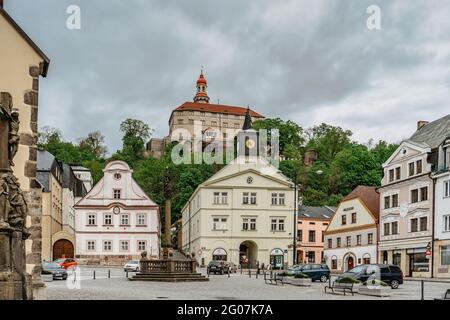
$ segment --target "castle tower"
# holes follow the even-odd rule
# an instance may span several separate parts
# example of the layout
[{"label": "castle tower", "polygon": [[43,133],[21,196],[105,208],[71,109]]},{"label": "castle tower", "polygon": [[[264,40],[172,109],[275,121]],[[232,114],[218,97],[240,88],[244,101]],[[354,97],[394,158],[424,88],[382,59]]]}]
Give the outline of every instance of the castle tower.
[{"label": "castle tower", "polygon": [[196,85],[197,91],[195,96],[193,100],[194,100],[195,103],[209,103],[209,96],[208,96],[206,91],[207,87],[207,82],[203,74],[203,70],[201,70],[201,73],[198,80]]}]

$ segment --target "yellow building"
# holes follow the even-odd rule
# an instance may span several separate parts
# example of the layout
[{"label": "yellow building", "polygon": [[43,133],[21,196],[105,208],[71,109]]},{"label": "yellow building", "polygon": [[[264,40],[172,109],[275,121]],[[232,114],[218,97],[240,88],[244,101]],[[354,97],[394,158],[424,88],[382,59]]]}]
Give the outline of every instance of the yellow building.
[{"label": "yellow building", "polygon": [[13,170],[20,183],[22,189],[27,198],[29,213],[26,224],[32,236],[26,241],[26,252],[27,270],[33,277],[34,297],[40,298],[38,290],[44,286],[40,279],[41,263],[41,249],[40,245],[41,227],[40,189],[35,180],[36,172],[37,151],[36,147],[38,122],[38,100],[39,80],[40,76],[46,76],[49,65],[49,60],[39,47],[34,43],[5,10],[3,6],[4,0],[0,0],[0,42],[1,48],[0,71],[0,92],[8,92],[12,98],[13,108],[18,110],[20,118],[20,126],[19,130],[20,140],[18,151],[14,159],[15,165]]}]

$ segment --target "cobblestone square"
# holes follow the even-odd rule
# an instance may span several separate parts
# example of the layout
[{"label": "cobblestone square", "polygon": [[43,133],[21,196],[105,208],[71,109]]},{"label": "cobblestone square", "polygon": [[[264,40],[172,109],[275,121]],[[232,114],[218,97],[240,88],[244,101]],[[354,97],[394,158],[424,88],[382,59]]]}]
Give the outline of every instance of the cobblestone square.
[{"label": "cobblestone square", "polygon": [[[287,284],[283,285],[275,285],[265,284],[263,276],[257,277],[238,273],[230,275],[211,275],[209,282],[168,283],[162,282],[141,282],[129,281],[121,268],[91,268],[81,267],[81,289],[68,289],[65,281],[55,281],[46,283],[48,299],[61,300],[142,300],[156,300],[160,299],[181,300],[369,300],[373,299],[378,300],[382,299],[397,300],[421,300],[421,281],[406,281],[398,290],[392,290],[392,296],[383,298],[360,295],[324,294],[325,283],[315,282],[309,287],[300,287]],[[450,287],[450,282],[425,282],[424,298],[428,300],[441,297],[442,293]],[[108,278],[108,270],[110,270],[110,278]],[[94,269],[96,279],[93,279]],[[204,269],[199,270],[204,273]],[[134,274],[130,273],[130,277]]]}]

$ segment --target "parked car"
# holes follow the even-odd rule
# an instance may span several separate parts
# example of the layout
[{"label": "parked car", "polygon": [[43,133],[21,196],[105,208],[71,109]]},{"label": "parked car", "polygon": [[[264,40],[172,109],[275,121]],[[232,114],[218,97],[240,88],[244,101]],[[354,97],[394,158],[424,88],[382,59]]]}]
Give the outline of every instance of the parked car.
[{"label": "parked car", "polygon": [[228,267],[230,269],[230,273],[237,273],[238,268],[237,265],[232,262],[225,262],[225,263]]},{"label": "parked car", "polygon": [[139,260],[130,260],[124,265],[124,269],[125,273],[127,271],[138,272],[140,267]]},{"label": "parked car", "polygon": [[207,272],[217,274],[215,273],[223,274],[228,273],[228,271],[230,267],[225,261],[215,260],[211,261],[210,261],[207,267]]},{"label": "parked car", "polygon": [[66,270],[70,268],[76,267],[78,264],[75,259],[69,258],[59,258],[61,259],[56,259],[54,262],[59,264],[62,268],[66,269]]},{"label": "parked car", "polygon": [[289,275],[295,275],[303,273],[304,274],[308,276],[313,281],[314,281],[318,280],[322,282],[326,282],[329,278],[330,276],[330,272],[329,267],[325,264],[304,264],[300,265],[297,265],[287,271]]},{"label": "parked car", "polygon": [[57,263],[55,262],[48,262],[44,261],[42,264],[42,269],[44,274],[49,273],[53,274],[52,275],[54,280],[60,279],[61,280],[66,280],[68,276],[67,271]]},{"label": "parked car", "polygon": [[376,278],[382,281],[391,286],[392,289],[398,289],[399,285],[403,284],[403,278],[404,278],[402,270],[398,266],[394,265],[380,264],[368,264],[364,265],[360,265],[355,267],[339,276],[336,281],[339,281],[344,278],[349,277],[358,281],[363,282],[367,281],[371,276],[375,275]]}]

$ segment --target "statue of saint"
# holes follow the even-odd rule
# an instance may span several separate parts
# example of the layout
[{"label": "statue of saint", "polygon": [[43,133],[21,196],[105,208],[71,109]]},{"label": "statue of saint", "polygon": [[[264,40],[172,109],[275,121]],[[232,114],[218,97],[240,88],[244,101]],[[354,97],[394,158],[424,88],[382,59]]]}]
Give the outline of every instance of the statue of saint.
[{"label": "statue of saint", "polygon": [[27,205],[22,192],[20,189],[20,184],[15,177],[11,175],[10,178],[10,195],[9,199],[10,205],[10,211],[8,221],[10,226],[18,228],[23,229],[24,223],[26,217],[27,211]]},{"label": "statue of saint", "polygon": [[14,158],[18,150],[19,143],[20,137],[18,132],[19,132],[20,121],[19,120],[19,114],[17,110],[18,109],[13,109],[11,113],[11,117],[9,133],[9,142],[8,140],[9,148],[9,161],[11,166],[14,166],[13,158]]},{"label": "statue of saint", "polygon": [[0,178],[0,228],[8,228],[10,227],[8,223],[10,207],[9,199],[9,188],[7,180],[8,180],[8,174],[3,174]]}]

